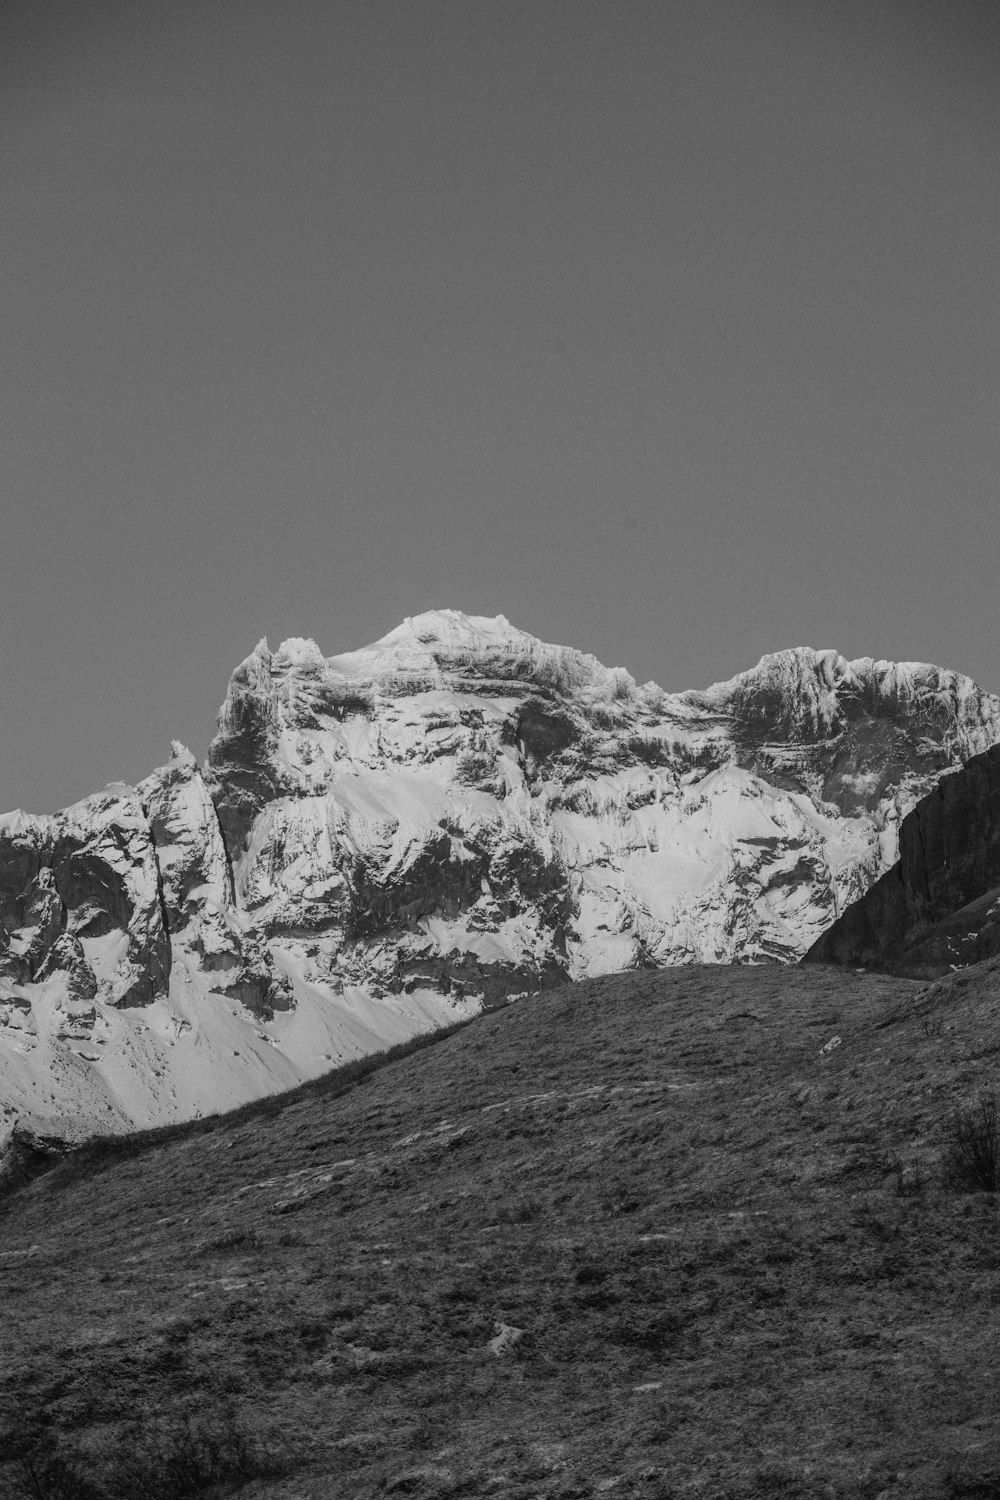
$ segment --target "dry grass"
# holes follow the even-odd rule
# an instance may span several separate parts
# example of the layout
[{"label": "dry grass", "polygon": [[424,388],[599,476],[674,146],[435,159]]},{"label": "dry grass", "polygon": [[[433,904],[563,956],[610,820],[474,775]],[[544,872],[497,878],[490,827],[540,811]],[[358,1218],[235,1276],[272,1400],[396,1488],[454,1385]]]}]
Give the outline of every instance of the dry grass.
[{"label": "dry grass", "polygon": [[996,1497],[1000,1458],[995,1332],[1000,1298],[996,1195],[949,1192],[941,1182],[950,1121],[988,1089],[1000,1044],[996,965],[935,985],[825,969],[705,968],[615,976],[524,1000],[354,1082],[329,1080],[237,1116],[145,1141],[134,1156],[92,1156],[42,1177],[0,1207],[0,1303],[4,1334],[0,1422],[42,1421],[105,1496],[111,1494],[111,1457],[138,1423],[234,1420],[288,1458],[289,1473],[238,1480],[247,1500],[318,1500],[322,1497],[663,1497]]}]

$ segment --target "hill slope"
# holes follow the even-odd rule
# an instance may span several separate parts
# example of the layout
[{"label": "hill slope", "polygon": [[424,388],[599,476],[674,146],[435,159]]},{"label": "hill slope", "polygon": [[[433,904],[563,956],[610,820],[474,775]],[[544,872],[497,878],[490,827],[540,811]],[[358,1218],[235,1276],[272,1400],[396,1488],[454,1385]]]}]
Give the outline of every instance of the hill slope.
[{"label": "hill slope", "polygon": [[608,977],[521,1000],[340,1092],[336,1077],[133,1150],[59,1168],[5,1201],[0,1219],[0,1299],[6,1324],[0,1412],[19,1432],[32,1412],[56,1426],[91,1477],[113,1470],[116,1434],[142,1448],[142,1427],[185,1408],[210,1425],[233,1408],[250,1429],[268,1429],[290,1457],[292,1472],[248,1485],[247,1500],[360,1500],[388,1494],[434,1497],[744,1496],[937,1497],[993,1493],[962,1487],[1000,1463],[993,1312],[1000,1298],[995,1206],[988,1195],[946,1193],[935,1177],[954,1103],[973,1098],[996,1074],[999,969],[993,963],[933,985],[819,968],[695,968]]}]

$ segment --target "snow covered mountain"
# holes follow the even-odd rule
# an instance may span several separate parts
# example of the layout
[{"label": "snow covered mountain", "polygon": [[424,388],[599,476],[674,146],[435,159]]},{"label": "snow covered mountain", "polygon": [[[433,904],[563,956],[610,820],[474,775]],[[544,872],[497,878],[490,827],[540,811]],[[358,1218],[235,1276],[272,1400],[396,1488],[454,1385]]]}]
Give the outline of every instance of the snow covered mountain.
[{"label": "snow covered mountain", "polygon": [[227,1107],[530,988],[629,967],[796,958],[896,860],[899,818],[949,770],[1000,739],[1000,701],[955,672],[798,649],[777,653],[729,682],[673,696],[571,649],[544,644],[505,621],[438,611],[412,618],[369,648],[325,659],[314,641],[290,639],[272,653],[263,641],[233,674],[204,772],[182,745],[138,787],[113,786],[50,818],[14,813],[0,819],[0,1110],[57,1131],[125,1128]]}]

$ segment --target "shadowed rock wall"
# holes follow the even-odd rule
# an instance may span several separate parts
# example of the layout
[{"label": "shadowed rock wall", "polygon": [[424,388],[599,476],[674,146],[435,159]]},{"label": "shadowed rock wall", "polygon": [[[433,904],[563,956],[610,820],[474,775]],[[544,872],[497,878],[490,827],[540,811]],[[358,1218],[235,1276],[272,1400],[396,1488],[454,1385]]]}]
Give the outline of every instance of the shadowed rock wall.
[{"label": "shadowed rock wall", "polygon": [[1000,951],[1000,746],[995,746],[943,777],[938,786],[920,801],[900,824],[899,861],[856,901],[807,952],[803,961],[848,963],[876,967],[898,966],[933,967],[976,962]]}]

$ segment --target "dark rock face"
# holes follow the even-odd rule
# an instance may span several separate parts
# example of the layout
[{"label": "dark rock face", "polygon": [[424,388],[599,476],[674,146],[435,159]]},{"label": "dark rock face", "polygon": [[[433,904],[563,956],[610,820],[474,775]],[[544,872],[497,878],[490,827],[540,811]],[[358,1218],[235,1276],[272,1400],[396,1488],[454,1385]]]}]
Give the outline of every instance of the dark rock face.
[{"label": "dark rock face", "polygon": [[[102,1002],[116,1007],[146,1004],[167,992],[171,960],[169,938],[163,925],[154,849],[134,790],[122,787],[100,792],[53,818],[21,817],[5,828],[0,847],[0,918],[5,934],[0,944],[0,972],[15,983],[43,982],[59,972],[65,972],[70,996],[91,999],[100,987]],[[81,939],[101,939],[117,932],[124,936],[124,949],[101,987],[81,947]]]},{"label": "dark rock face", "polygon": [[430,986],[459,998],[466,994],[481,998],[485,1008],[499,1006],[512,996],[527,991],[553,988],[565,983],[565,970],[552,958],[534,966],[482,961],[467,953],[456,953],[448,956],[414,960],[399,965],[393,980],[393,987],[403,993]]},{"label": "dark rock face", "polygon": [[30,976],[34,977],[40,973],[64,926],[65,914],[63,903],[57,891],[54,873],[50,868],[43,867],[21,898],[22,915],[21,925],[24,930],[24,943],[21,956]]},{"label": "dark rock face", "polygon": [[850,818],[877,808],[889,789],[907,778],[937,775],[958,759],[955,753],[978,718],[978,705],[955,674],[927,664],[896,664],[862,659],[851,663],[832,653],[781,652],[763,659],[759,666],[725,686],[727,712],[732,715],[732,735],[739,763],[776,786],[817,794]]},{"label": "dark rock face", "polygon": [[98,982],[78,939],[71,934],[65,932],[52,945],[35,977],[41,982],[60,971],[67,976],[67,996],[73,1000],[92,1000],[98,992]]},{"label": "dark rock face", "polygon": [[522,747],[524,754],[539,764],[566,749],[578,736],[577,727],[567,710],[536,697],[531,697],[522,706],[517,719],[516,740]]},{"label": "dark rock face", "polygon": [[25,893],[31,888],[44,864],[50,859],[52,842],[47,820],[25,816],[19,825],[6,830],[0,830],[0,923],[9,933],[21,925]]},{"label": "dark rock face", "polygon": [[227,849],[234,856],[245,848],[247,835],[259,811],[278,791],[271,769],[280,730],[277,687],[272,671],[272,656],[263,640],[233,674],[226,699],[220,710],[218,732],[210,747],[209,766],[217,813]]},{"label": "dark rock face", "polygon": [[936,789],[918,803],[900,825],[900,861],[880,878],[863,898],[852,904],[806,954],[804,961],[849,963],[875,967],[938,967],[977,962],[1000,951],[1000,744],[966,762],[964,767],[943,777]]}]

